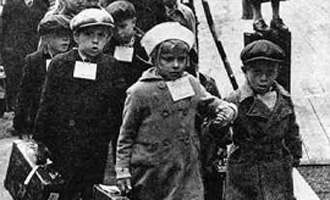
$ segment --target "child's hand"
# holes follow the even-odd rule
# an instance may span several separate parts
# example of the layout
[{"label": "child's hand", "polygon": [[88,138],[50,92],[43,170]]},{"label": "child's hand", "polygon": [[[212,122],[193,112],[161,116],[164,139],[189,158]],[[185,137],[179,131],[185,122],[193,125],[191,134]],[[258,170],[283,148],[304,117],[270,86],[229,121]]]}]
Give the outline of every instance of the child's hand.
[{"label": "child's hand", "polygon": [[228,106],[226,107],[218,108],[217,111],[216,110],[217,115],[214,121],[215,124],[221,124],[223,127],[227,125],[235,118],[236,112],[234,109]]},{"label": "child's hand", "polygon": [[121,179],[117,179],[117,186],[121,192],[122,197],[123,196],[126,196],[132,189],[131,183],[131,179],[129,178],[119,178]]}]

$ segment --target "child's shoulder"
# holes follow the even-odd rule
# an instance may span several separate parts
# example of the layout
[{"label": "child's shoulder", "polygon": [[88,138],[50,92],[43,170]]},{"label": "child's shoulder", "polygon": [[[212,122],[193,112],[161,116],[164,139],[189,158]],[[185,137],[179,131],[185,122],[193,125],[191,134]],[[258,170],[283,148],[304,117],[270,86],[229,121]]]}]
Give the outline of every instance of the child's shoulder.
[{"label": "child's shoulder", "polygon": [[42,58],[44,53],[44,52],[40,50],[36,50],[38,51],[35,51],[27,55],[26,54],[26,59],[33,59],[31,60]]}]

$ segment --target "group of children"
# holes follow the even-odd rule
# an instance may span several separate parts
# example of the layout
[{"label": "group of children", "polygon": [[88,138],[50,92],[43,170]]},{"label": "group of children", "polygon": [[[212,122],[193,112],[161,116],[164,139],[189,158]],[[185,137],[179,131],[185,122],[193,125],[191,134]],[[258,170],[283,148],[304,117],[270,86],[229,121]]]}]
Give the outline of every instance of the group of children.
[{"label": "group of children", "polygon": [[[195,45],[196,37],[193,29],[196,25],[188,26],[176,21],[178,4],[166,0],[169,12],[173,18],[170,22],[161,23],[153,27],[144,34],[136,27],[137,18],[134,6],[129,2],[120,0],[112,3],[105,8],[90,8],[82,10],[69,20],[64,14],[49,14],[39,23],[38,31],[43,39],[42,48],[26,57],[23,77],[14,122],[15,129],[21,133],[33,133],[33,138],[39,143],[38,158],[41,163],[47,155],[53,160],[54,166],[66,181],[61,194],[60,200],[85,199],[92,199],[93,185],[103,181],[106,162],[109,152],[116,158],[115,166],[117,185],[123,195],[131,194],[133,200],[147,199],[196,200],[204,199],[206,189],[203,180],[201,144],[200,124],[196,122],[199,117],[211,119],[213,130],[225,130],[232,126],[233,131],[216,131],[212,133],[215,138],[230,138],[227,142],[233,144],[230,150],[225,193],[227,200],[256,199],[286,200],[293,199],[292,168],[298,166],[301,155],[301,141],[290,96],[275,80],[285,56],[283,50],[272,42],[261,40],[251,43],[244,48],[241,54],[243,65],[242,69],[246,77],[246,84],[223,100],[209,93],[203,86],[195,73],[188,73]],[[109,150],[108,146],[111,141],[115,149]]]}]

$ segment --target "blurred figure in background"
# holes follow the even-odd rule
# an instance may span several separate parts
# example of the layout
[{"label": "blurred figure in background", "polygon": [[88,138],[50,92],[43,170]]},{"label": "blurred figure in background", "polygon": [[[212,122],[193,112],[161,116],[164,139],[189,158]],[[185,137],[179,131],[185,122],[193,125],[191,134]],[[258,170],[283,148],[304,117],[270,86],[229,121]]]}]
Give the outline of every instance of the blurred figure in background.
[{"label": "blurred figure in background", "polygon": [[15,111],[15,116],[13,120],[13,125],[17,134],[31,134],[33,127],[37,111],[39,107],[41,91],[50,62],[53,57],[60,53],[66,52],[69,48],[71,35],[70,26],[69,28],[70,21],[62,15],[49,15],[42,19],[38,26],[38,32],[45,42],[43,48],[28,55],[25,59],[24,71],[20,86],[20,90],[17,97],[17,105]]},{"label": "blurred figure in background", "polygon": [[[161,23],[166,21],[166,17],[164,5],[163,0],[127,0],[133,4],[136,10],[137,22],[136,21],[137,27],[138,27],[144,32],[148,31],[150,29],[157,24]],[[105,7],[111,3],[115,1],[116,0],[101,0],[101,5]]]},{"label": "blurred figure in background", "polygon": [[[286,31],[289,29],[288,28],[284,23],[281,17],[280,16],[280,1],[286,1],[284,0],[250,0],[250,2],[252,6],[253,14],[253,18],[254,22],[253,23],[253,27],[255,31],[264,32],[269,32],[271,28],[276,29],[282,31]],[[272,14],[272,19],[270,23],[270,29],[269,27],[264,20],[262,14],[261,4],[264,2],[269,2],[267,1],[271,1],[273,16]]]},{"label": "blurred figure in background", "polygon": [[26,55],[37,50],[39,37],[37,31],[37,27],[39,22],[47,11],[50,5],[48,1],[44,0],[33,0],[29,1],[19,0],[7,0],[3,7],[2,19],[3,25],[1,36],[1,50],[5,72],[7,76],[6,93],[7,91],[7,103],[8,111],[13,111],[15,108],[16,98],[19,88],[19,84],[23,74],[24,59]]}]

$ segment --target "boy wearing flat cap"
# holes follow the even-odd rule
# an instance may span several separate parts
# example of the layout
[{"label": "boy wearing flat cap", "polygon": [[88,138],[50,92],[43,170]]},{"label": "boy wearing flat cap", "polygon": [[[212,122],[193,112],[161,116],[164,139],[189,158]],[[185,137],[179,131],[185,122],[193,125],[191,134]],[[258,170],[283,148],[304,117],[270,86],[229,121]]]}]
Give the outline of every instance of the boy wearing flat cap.
[{"label": "boy wearing flat cap", "polygon": [[124,72],[125,81],[129,84],[126,86],[130,86],[137,81],[144,71],[151,67],[148,61],[148,57],[144,49],[140,43],[142,36],[143,32],[136,27],[136,12],[135,8],[133,4],[127,1],[120,0],[113,2],[106,7],[106,11],[114,18],[114,24],[115,28],[114,35],[106,46],[104,52],[107,54],[113,55],[119,62]]},{"label": "boy wearing flat cap", "polygon": [[232,104],[219,99],[209,94],[201,85],[198,79],[184,71],[189,61],[188,53],[194,43],[194,34],[189,30],[176,22],[168,22],[157,25],[147,32],[142,39],[141,42],[149,56],[153,67],[144,72],[141,78],[127,90],[127,95],[123,117],[123,122],[118,140],[116,160],[117,184],[120,190],[124,193],[131,192],[133,199],[155,199],[162,200],[166,199],[197,200],[203,199],[204,191],[201,172],[201,166],[199,152],[200,142],[195,126],[195,120],[197,113],[218,118],[219,126],[224,126],[234,119],[236,112],[236,107]]},{"label": "boy wearing flat cap", "polygon": [[275,81],[279,71],[281,64],[285,59],[284,51],[277,45],[267,40],[258,40],[246,46],[241,53],[241,59],[243,63],[242,69],[246,78],[246,83],[226,99],[238,105],[238,116],[233,125],[233,133],[232,137],[233,145],[231,153],[228,160],[228,173],[226,187],[226,200],[252,200],[261,199],[284,200],[294,200],[293,189],[292,168],[297,167],[302,156],[302,143],[295,115],[294,108],[290,95],[287,91]]},{"label": "boy wearing flat cap", "polygon": [[68,50],[71,36],[71,31],[69,25],[70,21],[61,15],[50,15],[52,16],[47,16],[41,20],[38,26],[38,33],[43,38],[44,44],[43,48],[26,56],[24,70],[17,99],[17,103],[15,111],[15,116],[13,120],[13,125],[17,134],[31,134],[35,118],[39,105],[42,85],[43,85],[50,61],[55,55],[66,52]]},{"label": "boy wearing flat cap", "polygon": [[[114,58],[103,54],[103,48],[109,38],[113,24],[112,18],[106,11],[92,8],[81,12],[71,20],[70,26],[73,31],[74,39],[78,47],[64,54],[58,55],[51,61],[45,84],[37,117],[34,139],[46,147],[49,151],[55,167],[63,176],[66,182],[64,189],[61,194],[61,199],[91,199],[93,184],[103,182],[103,176],[108,150],[108,144],[114,136],[113,127],[118,127],[118,119],[121,115],[118,103],[123,101],[125,84],[123,77]],[[43,153],[41,147],[39,153],[41,158]]]}]

